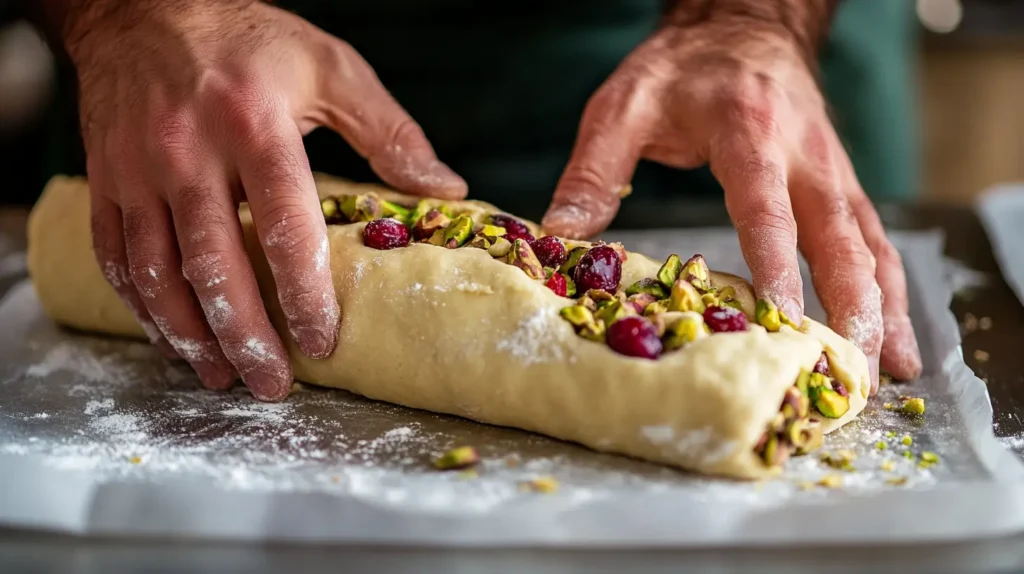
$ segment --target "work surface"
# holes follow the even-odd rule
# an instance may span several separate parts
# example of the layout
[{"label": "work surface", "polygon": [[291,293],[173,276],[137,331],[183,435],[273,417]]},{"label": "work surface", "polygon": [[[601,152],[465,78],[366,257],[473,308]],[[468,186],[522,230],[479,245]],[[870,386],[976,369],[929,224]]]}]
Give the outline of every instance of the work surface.
[{"label": "work surface", "polygon": [[[838,563],[877,571],[876,566],[887,564],[911,572],[916,565],[933,572],[936,568],[960,571],[1024,564],[1024,539],[926,548],[887,548],[828,550],[787,550],[719,553],[708,551],[666,552],[620,552],[480,552],[376,551],[369,549],[263,547],[258,549],[234,545],[182,545],[164,546],[76,540],[22,533],[8,533],[0,544],[5,563],[12,564],[7,558],[66,571],[74,564],[89,564],[89,569],[107,572],[136,569],[146,564],[161,564],[172,570],[226,570],[233,564],[245,563],[247,571],[268,571],[304,563],[335,567],[353,559],[352,565],[374,563],[377,570],[400,569],[414,561],[417,571],[448,571],[458,568],[542,571],[584,568],[588,571],[617,570],[649,565],[666,567],[684,562],[689,565],[724,565],[762,569],[769,564],[791,571],[799,567],[834,566]],[[963,290],[953,303],[953,310],[962,321],[970,313],[976,321],[965,320],[971,332],[964,336],[964,352],[968,364],[988,382],[996,415],[996,434],[1017,441],[1024,429],[1016,415],[1024,399],[1018,356],[1024,326],[1024,311],[1000,278],[982,230],[971,213],[961,211],[885,209],[882,216],[892,228],[915,229],[941,227],[947,234],[947,255],[980,273],[987,284]],[[714,226],[728,223],[719,207],[704,210],[688,206],[659,206],[656,210],[633,204],[619,219],[624,227],[639,228],[638,221],[651,228],[678,225]],[[973,278],[969,272],[955,273],[957,280]],[[16,217],[4,221],[17,233]],[[90,560],[81,561],[83,552]]]}]

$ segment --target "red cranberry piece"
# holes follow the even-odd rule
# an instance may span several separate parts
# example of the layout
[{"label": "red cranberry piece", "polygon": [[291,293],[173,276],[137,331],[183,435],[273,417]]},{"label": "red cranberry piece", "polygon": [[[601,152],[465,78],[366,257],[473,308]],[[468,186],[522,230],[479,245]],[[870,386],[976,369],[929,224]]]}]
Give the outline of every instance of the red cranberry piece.
[{"label": "red cranberry piece", "polygon": [[814,372],[822,374],[826,376],[830,376],[830,371],[825,352],[822,354],[818,361],[815,365],[813,370]]},{"label": "red cranberry piece", "polygon": [[575,268],[574,278],[577,288],[577,292],[582,293],[592,289],[600,289],[613,294],[617,291],[621,278],[622,262],[615,250],[607,245],[600,245],[588,250],[580,259]]},{"label": "red cranberry piece", "polygon": [[834,391],[838,394],[844,397],[849,397],[849,392],[843,384],[836,380],[832,380],[831,385]]},{"label": "red cranberry piece", "polygon": [[566,278],[561,274],[556,272],[552,274],[545,284],[550,289],[557,295],[564,297],[567,296],[568,288]]},{"label": "red cranberry piece", "polygon": [[564,263],[567,257],[567,251],[564,244],[556,237],[552,236],[546,236],[530,242],[531,247],[543,266],[556,269]]},{"label": "red cranberry piece", "polygon": [[609,326],[606,333],[606,342],[611,349],[623,355],[640,358],[655,359],[660,355],[663,349],[662,343],[652,322],[644,316],[629,316],[620,319]]},{"label": "red cranberry piece", "polygon": [[704,321],[713,332],[733,332],[746,331],[748,328],[748,322],[744,313],[734,308],[730,307],[708,306],[703,314]]},{"label": "red cranberry piece", "polygon": [[389,218],[371,220],[366,225],[363,232],[363,242],[365,246],[382,250],[392,249],[409,245],[410,236],[408,228],[397,220]]},{"label": "red cranberry piece", "polygon": [[526,225],[517,219],[509,215],[503,214],[495,214],[491,216],[491,224],[504,228],[506,231],[505,238],[512,243],[516,239],[523,239],[530,243],[535,239]]}]

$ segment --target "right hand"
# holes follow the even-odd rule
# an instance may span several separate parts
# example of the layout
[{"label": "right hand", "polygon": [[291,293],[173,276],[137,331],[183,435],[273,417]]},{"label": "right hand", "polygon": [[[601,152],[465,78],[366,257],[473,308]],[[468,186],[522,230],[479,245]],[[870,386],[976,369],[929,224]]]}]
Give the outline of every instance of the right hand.
[{"label": "right hand", "polygon": [[182,0],[178,2],[129,2],[92,0],[65,24],[64,39],[79,76],[81,118],[91,196],[94,250],[105,276],[157,346],[168,355],[188,361],[207,388],[226,389],[240,376],[257,399],[282,400],[289,392],[293,377],[286,350],[268,318],[244,245],[236,208],[242,200],[249,203],[258,235],[272,271],[290,335],[305,355],[322,360],[332,354],[337,344],[340,316],[332,278],[326,229],[301,136],[323,125],[341,134],[386,183],[404,192],[458,200],[467,193],[466,183],[438,160],[423,132],[380,83],[369,65],[347,44],[288,12],[251,0]]}]

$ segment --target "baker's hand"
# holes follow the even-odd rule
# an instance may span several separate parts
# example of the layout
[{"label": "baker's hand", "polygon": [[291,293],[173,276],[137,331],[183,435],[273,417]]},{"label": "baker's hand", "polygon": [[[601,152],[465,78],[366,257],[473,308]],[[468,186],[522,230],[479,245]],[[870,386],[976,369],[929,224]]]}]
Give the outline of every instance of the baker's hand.
[{"label": "baker's hand", "polygon": [[711,23],[688,28],[664,27],[632,53],[590,99],[583,115],[576,144],[542,225],[548,232],[581,239],[601,232],[618,211],[621,190],[630,182],[638,160],[647,159],[678,168],[695,168],[707,163],[724,189],[726,206],[734,224],[758,295],[774,300],[792,319],[803,317],[802,282],[798,265],[798,247],[809,263],[815,287],[827,313],[830,327],[860,347],[868,357],[875,391],[879,365],[897,379],[915,378],[921,371],[921,358],[909,318],[906,281],[899,254],[887,238],[873,205],[865,194],[826,113],[825,103],[804,56],[784,33]]},{"label": "baker's hand", "polygon": [[467,184],[437,160],[421,129],[385,90],[368,64],[348,45],[290,13],[250,0],[153,1],[87,0],[64,27],[65,41],[80,78],[82,127],[92,199],[94,249],[106,277],[160,348],[189,362],[207,388],[228,388],[239,375],[257,398],[275,401],[287,396],[293,379],[286,351],[268,317],[246,252],[236,210],[240,201],[249,202],[260,241],[268,259],[291,337],[309,358],[326,358],[336,349],[340,313],[333,286],[326,229],[301,137],[321,124],[339,132],[389,185],[411,193],[461,199]]}]

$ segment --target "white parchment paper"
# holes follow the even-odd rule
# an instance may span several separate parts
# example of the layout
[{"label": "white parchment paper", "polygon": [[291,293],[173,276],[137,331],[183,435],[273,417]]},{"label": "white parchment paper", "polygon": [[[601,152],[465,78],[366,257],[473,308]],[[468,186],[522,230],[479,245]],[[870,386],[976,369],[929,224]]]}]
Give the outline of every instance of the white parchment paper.
[{"label": "white parchment paper", "polygon": [[983,193],[976,202],[976,210],[986,231],[1002,274],[1007,283],[1014,291],[1020,301],[1024,305],[1024,182],[1020,183],[1000,185],[992,188]]},{"label": "white parchment paper", "polygon": [[[885,385],[859,420],[828,437],[824,452],[850,448],[857,456],[850,471],[836,471],[812,455],[792,459],[783,478],[762,484],[705,478],[516,431],[366,400],[344,392],[305,388],[281,405],[261,404],[240,388],[226,394],[203,391],[185,369],[164,362],[150,346],[66,332],[53,326],[42,314],[29,283],[16,286],[0,306],[0,494],[0,524],[86,534],[234,539],[356,542],[391,545],[718,546],[959,540],[1024,531],[1024,466],[992,437],[992,412],[985,386],[963,363],[941,256],[942,236],[937,233],[897,233],[892,236],[907,265],[913,319],[924,357],[925,375],[911,385]],[[732,229],[619,232],[605,237],[656,257],[702,252],[714,268],[749,277]],[[476,445],[485,460],[477,477],[433,471],[428,464],[431,457],[460,443]],[[923,422],[880,408],[903,393],[925,397],[929,409]],[[521,491],[521,481],[552,475],[561,487],[549,495]],[[905,450],[916,456],[925,449],[940,454],[941,463],[924,471],[902,455]],[[808,286],[807,314],[824,320],[820,305]],[[827,475],[839,475],[840,487],[833,490],[812,485]]]}]

